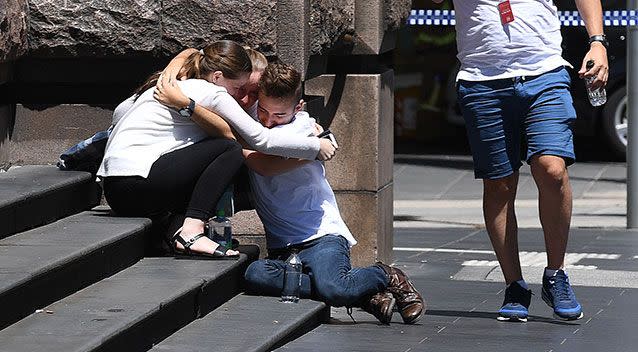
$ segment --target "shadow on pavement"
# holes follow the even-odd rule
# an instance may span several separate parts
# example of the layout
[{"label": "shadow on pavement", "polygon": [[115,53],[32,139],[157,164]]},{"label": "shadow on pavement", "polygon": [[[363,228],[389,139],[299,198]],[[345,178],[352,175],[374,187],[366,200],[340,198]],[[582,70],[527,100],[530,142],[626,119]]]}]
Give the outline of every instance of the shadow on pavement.
[{"label": "shadow on pavement", "polygon": [[[478,318],[496,320],[498,314],[494,312],[483,312],[475,311],[471,312],[467,311],[441,310],[429,310],[425,313],[426,316],[431,315],[438,316],[455,317],[474,318]],[[565,325],[578,326],[582,324],[576,322],[570,322],[557,320],[550,318],[532,315],[529,315],[528,320],[528,324],[536,322],[543,323],[559,325]],[[505,324],[512,322],[503,322]]]}]

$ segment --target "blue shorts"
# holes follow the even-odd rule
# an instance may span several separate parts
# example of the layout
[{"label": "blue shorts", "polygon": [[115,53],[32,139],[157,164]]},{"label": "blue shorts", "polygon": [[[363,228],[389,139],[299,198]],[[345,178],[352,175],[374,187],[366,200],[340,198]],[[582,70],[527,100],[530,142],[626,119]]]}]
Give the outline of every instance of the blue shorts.
[{"label": "blue shorts", "polygon": [[526,144],[527,150],[524,157],[527,162],[535,155],[552,155],[564,158],[567,165],[571,165],[575,159],[572,128],[576,115],[570,91],[571,78],[564,66],[540,75],[529,77],[519,77],[486,81],[458,81],[458,98],[466,124],[467,133],[473,156],[476,178],[498,179],[508,176],[521,167],[521,144]]}]

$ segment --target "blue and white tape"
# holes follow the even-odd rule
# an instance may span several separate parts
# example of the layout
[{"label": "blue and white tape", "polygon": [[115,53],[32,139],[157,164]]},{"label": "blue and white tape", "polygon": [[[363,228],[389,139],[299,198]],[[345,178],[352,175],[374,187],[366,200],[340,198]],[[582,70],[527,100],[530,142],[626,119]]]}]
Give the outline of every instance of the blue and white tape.
[{"label": "blue and white tape", "polygon": [[[408,25],[417,26],[455,26],[455,10],[430,10],[418,9],[412,10],[407,22]],[[636,26],[638,19],[637,10],[615,10],[613,11],[604,11],[603,16],[604,26]],[[562,26],[584,26],[584,22],[577,11],[559,11],[559,18]]]}]

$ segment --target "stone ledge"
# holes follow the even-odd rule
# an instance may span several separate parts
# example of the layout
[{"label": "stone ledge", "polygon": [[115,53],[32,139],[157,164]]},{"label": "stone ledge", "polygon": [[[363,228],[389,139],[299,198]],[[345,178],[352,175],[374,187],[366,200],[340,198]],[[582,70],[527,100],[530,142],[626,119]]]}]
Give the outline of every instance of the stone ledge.
[{"label": "stone ledge", "polygon": [[129,268],[43,308],[44,312],[35,313],[0,331],[0,344],[3,349],[16,352],[41,350],[64,351],[117,351],[146,350],[195,319],[228,300],[238,292],[240,279],[249,259],[243,254],[238,260],[181,260],[173,258],[144,258]]},{"label": "stone ledge", "polygon": [[0,299],[3,303],[3,313],[0,317],[0,329],[31,313],[35,310],[129,266],[143,257],[145,232],[150,228],[150,220],[139,218],[118,218],[108,217],[102,212],[91,211],[72,216],[48,225],[0,240]]},{"label": "stone ledge", "polygon": [[251,296],[240,294],[222,305],[204,317],[193,322],[152,348],[151,351],[167,351],[192,352],[209,350],[247,352],[268,351],[289,341],[294,337],[304,333],[327,321],[329,317],[329,309],[324,303],[310,300],[300,300],[298,304],[291,304],[281,303],[278,297]]},{"label": "stone ledge", "polygon": [[0,174],[0,238],[60,219],[65,216],[79,212],[90,208],[99,202],[99,191],[94,179],[88,172],[62,171],[53,166],[23,166]]}]

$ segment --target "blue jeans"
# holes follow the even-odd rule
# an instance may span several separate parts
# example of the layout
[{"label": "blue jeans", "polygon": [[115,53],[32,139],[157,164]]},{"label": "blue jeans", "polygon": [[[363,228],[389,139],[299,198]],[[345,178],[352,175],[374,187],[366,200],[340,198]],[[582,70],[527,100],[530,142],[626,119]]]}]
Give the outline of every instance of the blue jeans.
[{"label": "blue jeans", "polygon": [[531,77],[520,77],[474,82],[459,80],[458,85],[458,98],[466,124],[466,128],[473,156],[476,178],[499,179],[510,175],[521,167],[521,138],[528,145],[523,157],[529,162],[533,155],[552,155],[562,157],[569,166],[575,159],[573,143],[572,125],[576,115],[569,89],[571,82],[569,74],[565,68],[561,67],[543,74]]},{"label": "blue jeans", "polygon": [[[388,279],[383,269],[377,266],[372,266],[364,268],[351,268],[349,245],[344,237],[336,235],[327,235],[307,243],[293,246],[299,250],[298,254],[303,264],[301,297],[315,299],[336,307],[345,306],[349,307],[360,306],[361,301],[378,292],[385,290],[388,284]],[[245,276],[249,293],[273,296],[281,295],[284,282],[285,261],[290,252],[287,248],[282,250],[269,250],[269,258],[253,262],[247,269]]]}]

